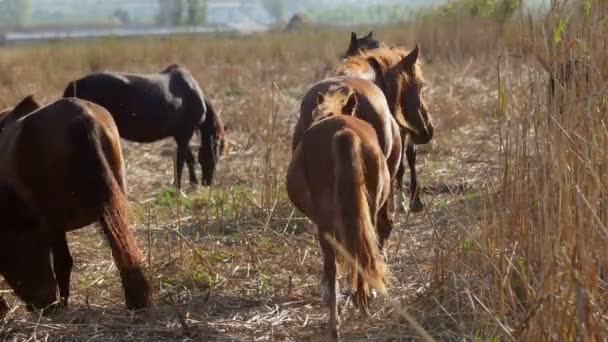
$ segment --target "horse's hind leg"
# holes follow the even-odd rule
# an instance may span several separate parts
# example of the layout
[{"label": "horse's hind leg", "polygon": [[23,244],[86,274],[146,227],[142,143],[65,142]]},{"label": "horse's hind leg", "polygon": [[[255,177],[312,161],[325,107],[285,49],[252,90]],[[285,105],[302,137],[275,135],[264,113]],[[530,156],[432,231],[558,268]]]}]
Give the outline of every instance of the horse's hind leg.
[{"label": "horse's hind leg", "polygon": [[322,302],[330,308],[330,317],[328,325],[332,338],[335,339],[339,338],[339,330],[340,320],[338,315],[337,296],[337,291],[336,256],[333,248],[323,235],[323,231],[320,231],[321,235],[319,238],[321,247],[324,257],[324,272],[322,286]]},{"label": "horse's hind leg", "polygon": [[73,259],[70,253],[64,230],[56,233],[52,240],[53,268],[58,285],[61,303],[64,307],[67,307],[70,290],[70,280],[73,263]]},{"label": "horse's hind leg", "polygon": [[382,252],[385,244],[389,237],[392,231],[393,226],[393,222],[390,215],[389,210],[389,201],[387,201],[380,209],[378,213],[378,223],[377,228],[378,236],[378,240],[380,251]]},{"label": "horse's hind leg", "polygon": [[420,190],[418,185],[416,171],[415,167],[416,161],[416,153],[415,144],[409,143],[406,148],[406,156],[410,171],[410,210],[413,212],[418,212],[423,211],[424,205],[420,197]]}]

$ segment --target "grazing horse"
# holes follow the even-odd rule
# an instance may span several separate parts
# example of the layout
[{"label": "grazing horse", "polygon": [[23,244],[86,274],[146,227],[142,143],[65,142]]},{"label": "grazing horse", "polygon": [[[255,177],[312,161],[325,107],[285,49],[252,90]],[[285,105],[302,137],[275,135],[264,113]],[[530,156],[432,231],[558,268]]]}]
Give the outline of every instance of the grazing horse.
[{"label": "grazing horse", "polygon": [[362,37],[358,38],[356,32],[351,32],[351,38],[349,46],[346,52],[342,57],[347,58],[357,54],[361,51],[364,51],[379,48],[381,45],[380,41],[376,40],[373,36],[373,31],[370,31],[367,35]]},{"label": "grazing horse", "polygon": [[[434,128],[431,119],[421,95],[422,88],[424,84],[420,65],[418,61],[419,51],[419,46],[417,45],[412,51],[407,51],[401,48],[382,46],[378,48],[366,50],[359,48],[358,53],[346,58],[338,70],[338,75],[346,75],[365,78],[377,84],[386,97],[390,111],[399,125],[404,150],[406,157],[399,167],[396,177],[398,187],[402,186],[405,169],[405,160],[407,160],[410,170],[410,208],[414,213],[422,210],[424,206],[420,196],[415,167],[416,155],[415,144],[427,144],[433,138]],[[406,141],[406,135],[410,138]]]},{"label": "grazing horse", "polygon": [[[109,112],[102,107],[91,102],[72,98],[59,100],[33,111],[36,103],[31,97],[27,97],[11,110],[4,112],[0,119],[0,183],[2,187],[0,193],[0,272],[15,291],[31,308],[45,309],[55,302],[57,283],[62,304],[67,305],[71,272],[73,262],[66,239],[66,232],[78,229],[97,221],[101,223],[102,230],[109,242],[114,260],[121,276],[127,307],[131,309],[147,308],[151,303],[151,291],[142,267],[142,256],[126,223],[126,209],[124,166],[118,130]],[[52,251],[52,273],[49,255]]]},{"label": "grazing horse", "polygon": [[344,263],[345,256],[334,250],[330,239],[335,239],[357,263],[360,269],[350,263],[347,267],[349,284],[355,291],[353,301],[363,313],[369,314],[369,300],[372,288],[384,291],[384,273],[385,265],[380,250],[389,227],[384,226],[389,222],[381,219],[381,210],[386,207],[391,189],[391,177],[382,146],[377,136],[377,132],[371,124],[358,118],[354,113],[345,113],[357,111],[357,97],[354,92],[346,94],[340,91],[332,94],[319,93],[310,128],[304,132],[289,164],[286,182],[288,195],[293,204],[317,225],[320,244],[324,258],[324,270],[322,294],[323,301],[330,308],[329,329],[334,340],[339,334],[339,320],[337,308],[337,287],[336,261]]},{"label": "grazing horse", "polygon": [[113,116],[121,136],[128,140],[145,143],[155,141],[173,136],[177,144],[176,174],[175,185],[181,189],[181,179],[184,163],[187,163],[191,184],[197,184],[193,155],[189,147],[189,143],[196,129],[200,132],[201,144],[199,149],[198,158],[203,174],[202,181],[204,185],[212,185],[217,161],[223,153],[225,138],[224,129],[219,116],[205,97],[198,83],[186,68],[176,65],[171,65],[159,73],[151,74],[140,74],[116,72],[98,72],[69,83],[64,92],[63,97],[76,97],[88,100],[105,107]]}]

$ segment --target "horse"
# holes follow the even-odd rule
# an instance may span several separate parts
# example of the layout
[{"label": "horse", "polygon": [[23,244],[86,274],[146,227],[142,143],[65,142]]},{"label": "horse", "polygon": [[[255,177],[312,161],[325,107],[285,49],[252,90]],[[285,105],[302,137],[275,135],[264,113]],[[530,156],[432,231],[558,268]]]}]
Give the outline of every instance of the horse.
[{"label": "horse", "polygon": [[181,189],[181,179],[184,163],[187,163],[191,185],[197,185],[197,180],[194,164],[194,157],[189,147],[189,143],[196,129],[200,132],[201,141],[198,158],[202,171],[202,183],[207,186],[212,184],[217,162],[223,154],[225,147],[225,130],[219,116],[203,93],[198,83],[185,67],[173,64],[159,73],[147,74],[140,74],[108,71],[92,73],[69,83],[63,92],[63,97],[75,97],[91,101],[104,107],[112,114],[122,138],[132,141],[144,143],[152,142],[172,136],[177,144],[176,173],[175,185]]},{"label": "horse", "polygon": [[345,257],[334,250],[331,240],[337,241],[359,265],[347,265],[349,284],[355,291],[353,301],[363,314],[369,314],[369,301],[372,289],[384,290],[384,274],[385,266],[381,251],[384,242],[391,230],[390,221],[383,219],[382,210],[386,208],[391,188],[391,176],[381,143],[378,138],[376,129],[368,122],[358,118],[357,111],[358,96],[353,92],[347,94],[339,91],[332,93],[318,93],[311,125],[303,134],[289,164],[286,179],[287,192],[291,202],[317,225],[320,245],[323,254],[324,268],[322,291],[322,300],[330,309],[329,328],[333,339],[338,339],[340,321],[337,309],[337,290],[336,262],[344,263]]},{"label": "horse", "polygon": [[420,64],[418,58],[420,50],[419,45],[409,52],[403,48],[382,46],[372,49],[358,49],[358,53],[346,58],[338,69],[337,74],[364,78],[373,82],[378,85],[386,97],[391,112],[399,125],[403,146],[402,154],[406,155],[398,169],[396,176],[397,187],[401,188],[405,171],[405,161],[406,159],[410,170],[410,211],[419,213],[424,207],[420,194],[415,167],[416,159],[416,152],[415,145],[428,143],[434,136],[434,128],[431,118],[421,94],[424,83]]},{"label": "horse", "polygon": [[351,37],[348,49],[342,56],[342,58],[347,58],[353,56],[357,54],[361,51],[364,51],[379,48],[382,43],[373,37],[373,31],[370,31],[367,35],[362,37],[358,38],[356,32],[351,32]]},{"label": "horse", "polygon": [[[121,277],[127,309],[142,309],[151,305],[151,290],[142,266],[143,257],[126,223],[127,206],[124,164],[118,131],[110,113],[104,108],[91,102],[74,98],[62,98],[32,111],[37,102],[30,96],[1,115],[0,152],[0,240],[2,244],[0,259],[0,272],[19,297],[32,309],[42,309],[56,306],[56,287],[59,287],[60,305],[67,306],[70,290],[70,280],[73,261],[66,239],[66,233],[99,221],[111,248],[113,257]],[[49,250],[52,254],[52,270],[50,261]]]}]

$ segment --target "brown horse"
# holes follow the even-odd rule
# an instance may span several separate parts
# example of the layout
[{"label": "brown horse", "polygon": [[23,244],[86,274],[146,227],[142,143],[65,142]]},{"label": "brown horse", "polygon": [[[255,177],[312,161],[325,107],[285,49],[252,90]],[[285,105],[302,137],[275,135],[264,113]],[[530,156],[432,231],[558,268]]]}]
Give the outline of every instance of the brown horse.
[{"label": "brown horse", "polygon": [[367,35],[362,37],[358,38],[356,32],[351,32],[351,38],[349,46],[346,52],[342,57],[347,58],[353,56],[357,54],[361,51],[364,51],[378,48],[381,46],[381,42],[377,40],[373,37],[373,31],[370,31]]},{"label": "brown horse", "polygon": [[[128,227],[125,218],[127,208],[123,159],[117,127],[106,109],[90,102],[77,99],[61,99],[32,112],[28,111],[36,104],[29,96],[11,110],[2,114],[0,140],[0,176],[4,189],[0,194],[0,239],[3,245],[0,261],[0,272],[15,291],[29,306],[38,309],[46,308],[56,301],[56,284],[58,284],[62,304],[67,304],[72,261],[65,233],[99,221],[109,242],[114,259],[121,276],[127,307],[133,309],[149,307],[151,291],[142,268],[142,256]],[[17,197],[29,211],[15,210]],[[48,252],[52,251],[52,273]],[[32,217],[39,223],[34,225]]]},{"label": "brown horse", "polygon": [[354,115],[370,123],[375,130],[382,150],[387,160],[390,174],[394,176],[400,164],[402,147],[399,131],[399,127],[391,114],[382,91],[373,82],[357,77],[339,76],[326,79],[315,84],[305,93],[301,103],[300,116],[296,125],[292,141],[292,151],[296,150],[304,133],[313,124],[314,112],[318,106],[318,94],[326,94],[330,95],[340,93],[344,96],[353,95],[352,99],[357,102],[357,110],[353,112],[353,108],[348,106],[341,112],[334,108],[334,114]]},{"label": "brown horse", "polygon": [[375,129],[367,122],[357,118],[355,113],[358,96],[354,93],[345,94],[341,91],[330,94],[319,93],[310,128],[304,132],[289,165],[286,182],[288,194],[292,203],[317,225],[320,244],[324,257],[323,300],[330,310],[329,328],[333,338],[338,338],[339,322],[337,307],[337,290],[336,261],[344,262],[343,256],[335,251],[327,236],[338,242],[359,265],[360,269],[351,264],[347,267],[350,286],[355,289],[354,302],[364,313],[369,313],[368,305],[371,289],[384,290],[384,263],[380,249],[390,229],[388,221],[382,219],[381,209],[386,207],[391,188],[391,177],[384,152]]},{"label": "brown horse", "polygon": [[[410,170],[410,209],[414,212],[420,212],[424,207],[421,198],[415,168],[416,155],[415,144],[427,144],[433,137],[434,129],[430,116],[420,93],[424,84],[420,65],[418,61],[419,51],[419,46],[417,45],[412,51],[407,51],[401,48],[382,46],[378,48],[366,50],[359,48],[358,53],[347,58],[338,70],[338,74],[365,78],[378,85],[386,97],[390,111],[399,125],[404,150]],[[404,159],[396,174],[397,186],[402,186],[405,170]]]},{"label": "brown horse", "polygon": [[224,128],[219,116],[203,93],[198,83],[190,72],[182,66],[172,65],[158,73],[142,74],[115,72],[100,72],[91,74],[75,81],[70,82],[64,91],[63,97],[76,97],[94,102],[106,108],[113,116],[121,136],[128,140],[145,143],[155,141],[169,137],[173,137],[177,144],[176,173],[175,185],[181,189],[181,179],[184,163],[187,164],[191,184],[198,184],[194,166],[194,157],[188,145],[196,129],[200,132],[201,143],[197,159],[201,165],[203,185],[212,185],[217,162],[224,152],[225,136]]}]

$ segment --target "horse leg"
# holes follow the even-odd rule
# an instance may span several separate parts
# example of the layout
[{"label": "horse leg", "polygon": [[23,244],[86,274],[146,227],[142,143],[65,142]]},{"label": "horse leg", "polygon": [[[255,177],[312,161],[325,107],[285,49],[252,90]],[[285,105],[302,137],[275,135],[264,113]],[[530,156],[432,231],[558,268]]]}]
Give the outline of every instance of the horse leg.
[{"label": "horse leg", "polygon": [[0,295],[0,320],[1,320],[5,317],[9,310],[10,309],[7,303],[4,298]]},{"label": "horse leg", "polygon": [[73,259],[70,253],[66,238],[66,235],[64,231],[60,231],[54,235],[52,242],[53,268],[58,285],[61,303],[65,307],[67,308],[70,289],[70,280],[73,263]]},{"label": "horse leg", "polygon": [[393,222],[389,212],[389,201],[387,201],[380,209],[378,213],[378,223],[377,227],[378,237],[378,242],[381,254],[383,252],[383,248],[390,235],[392,231],[393,226]]},{"label": "horse leg", "polygon": [[406,156],[407,160],[410,170],[410,210],[413,212],[419,212],[424,209],[424,205],[420,197],[420,190],[418,185],[415,166],[416,160],[416,151],[414,143],[408,143],[406,149]]},{"label": "horse leg", "polygon": [[176,175],[175,173],[176,180],[175,184],[176,184],[178,190],[181,189],[181,178],[185,162],[187,158],[187,151],[188,145],[183,143],[183,142],[178,141],[177,143],[177,147],[176,170]]},{"label": "horse leg", "polygon": [[339,330],[340,320],[338,315],[337,296],[337,290],[336,257],[333,248],[322,234],[320,237],[320,243],[324,258],[324,272],[322,286],[322,300],[324,304],[328,306],[330,311],[329,328],[331,336],[334,340],[339,338]]},{"label": "horse leg", "polygon": [[195,171],[195,161],[194,156],[191,150],[188,145],[188,147],[186,151],[187,155],[186,156],[186,161],[189,173],[189,177],[191,185],[195,186],[199,184],[198,183]]}]

